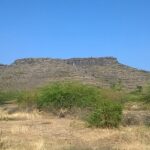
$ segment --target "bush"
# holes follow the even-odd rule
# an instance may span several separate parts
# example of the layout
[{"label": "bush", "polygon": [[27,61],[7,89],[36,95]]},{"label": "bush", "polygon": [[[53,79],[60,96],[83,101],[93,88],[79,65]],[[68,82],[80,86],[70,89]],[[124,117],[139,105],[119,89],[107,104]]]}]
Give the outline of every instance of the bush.
[{"label": "bush", "polygon": [[100,92],[98,88],[78,83],[70,82],[64,82],[62,83],[58,82],[49,85],[41,89],[39,93],[37,104],[39,108],[53,108],[57,109],[64,108],[70,109],[73,107],[88,108],[86,107],[92,108],[96,106],[99,102],[101,99]]},{"label": "bush", "polygon": [[107,128],[114,127],[118,127],[121,121],[122,117],[122,108],[121,104],[118,103],[105,101],[106,102],[101,103],[101,105],[92,112],[88,119],[88,122],[90,126],[101,127],[109,127]]}]

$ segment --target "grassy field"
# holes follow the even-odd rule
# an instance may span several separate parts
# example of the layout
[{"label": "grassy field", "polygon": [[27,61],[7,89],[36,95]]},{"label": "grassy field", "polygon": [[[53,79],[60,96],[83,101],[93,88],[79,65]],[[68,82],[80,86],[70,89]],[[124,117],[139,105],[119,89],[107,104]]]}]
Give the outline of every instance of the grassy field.
[{"label": "grassy field", "polygon": [[[150,121],[149,92],[136,92],[126,93],[112,89],[99,89],[83,85],[77,84],[70,86],[62,84],[64,85],[55,85],[42,88],[42,92],[37,94],[37,91],[18,93],[7,92],[3,93],[1,91],[0,118],[0,149],[3,150],[150,150]],[[89,114],[94,114],[94,125],[89,126],[89,122],[82,118]],[[116,119],[117,116],[117,126],[113,124]],[[60,112],[64,112],[64,116],[60,116]],[[99,124],[95,126],[95,121]],[[76,98],[79,99],[76,104]],[[120,114],[122,118],[120,121]],[[54,111],[51,111],[53,107]]]},{"label": "grassy field", "polygon": [[[66,117],[61,119],[53,115],[45,113],[40,113],[35,110],[29,113],[25,112],[17,112],[10,114],[7,113],[9,107],[15,104],[11,104],[8,106],[6,106],[1,109],[0,128],[0,149],[3,150],[150,150],[150,128],[142,125],[126,126],[127,127],[121,126],[116,129],[88,128],[86,123],[76,118]],[[5,107],[7,107],[7,111],[5,111]]]}]

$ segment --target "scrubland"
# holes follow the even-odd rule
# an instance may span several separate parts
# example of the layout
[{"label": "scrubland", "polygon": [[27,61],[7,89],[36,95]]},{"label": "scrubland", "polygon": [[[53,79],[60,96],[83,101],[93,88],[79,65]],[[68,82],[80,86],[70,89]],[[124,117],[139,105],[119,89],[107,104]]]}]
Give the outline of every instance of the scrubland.
[{"label": "scrubland", "polygon": [[101,89],[77,83],[56,83],[31,91],[8,92],[0,91],[0,149],[5,150],[150,150],[150,104],[149,87],[141,89],[137,88],[135,91],[127,92],[113,88],[107,89]]}]

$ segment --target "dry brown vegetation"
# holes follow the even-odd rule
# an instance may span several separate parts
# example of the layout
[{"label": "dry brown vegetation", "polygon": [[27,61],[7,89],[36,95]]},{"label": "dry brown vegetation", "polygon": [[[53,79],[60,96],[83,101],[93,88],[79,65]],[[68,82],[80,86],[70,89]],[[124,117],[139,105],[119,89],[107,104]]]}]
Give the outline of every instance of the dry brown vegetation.
[{"label": "dry brown vegetation", "polygon": [[67,118],[59,118],[53,115],[40,113],[36,110],[32,112],[25,112],[17,111],[12,113],[8,113],[9,111],[5,107],[13,108],[7,105],[4,107],[0,107],[0,149],[3,150],[150,150],[150,128],[142,125],[131,126],[121,127],[117,129],[104,129],[88,128],[85,122],[82,121],[75,118],[65,117]]}]

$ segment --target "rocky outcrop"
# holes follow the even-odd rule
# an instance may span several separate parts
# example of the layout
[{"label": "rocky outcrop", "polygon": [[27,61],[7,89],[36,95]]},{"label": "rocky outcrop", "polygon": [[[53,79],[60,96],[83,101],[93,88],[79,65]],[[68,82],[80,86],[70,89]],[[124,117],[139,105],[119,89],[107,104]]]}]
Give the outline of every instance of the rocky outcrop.
[{"label": "rocky outcrop", "polygon": [[93,65],[108,66],[109,65],[118,63],[117,59],[112,57],[102,57],[100,58],[74,58],[65,60],[66,63],[68,64],[80,66],[86,66]]},{"label": "rocky outcrop", "polygon": [[16,60],[13,64],[12,62],[12,65],[16,65],[27,64],[32,64],[45,63],[49,62],[49,63],[53,61],[59,61],[57,59],[43,58],[23,58],[25,59],[20,59]]},{"label": "rocky outcrop", "polygon": [[142,86],[150,82],[150,72],[139,70],[119,63],[117,59],[113,57],[103,57],[95,58],[89,57],[91,58],[80,58],[62,59],[40,58],[31,58],[19,59],[10,65],[0,65],[0,89],[26,89],[35,88],[44,84],[55,81],[62,80],[76,80],[80,81],[84,83],[93,84],[97,86],[104,87],[108,87],[118,83],[124,88],[131,90],[135,88],[138,85]]}]

